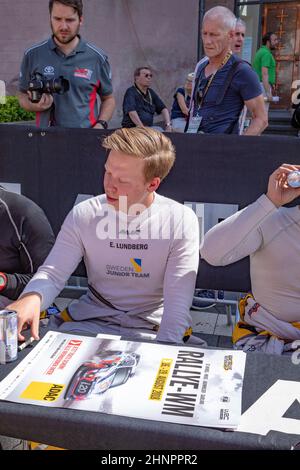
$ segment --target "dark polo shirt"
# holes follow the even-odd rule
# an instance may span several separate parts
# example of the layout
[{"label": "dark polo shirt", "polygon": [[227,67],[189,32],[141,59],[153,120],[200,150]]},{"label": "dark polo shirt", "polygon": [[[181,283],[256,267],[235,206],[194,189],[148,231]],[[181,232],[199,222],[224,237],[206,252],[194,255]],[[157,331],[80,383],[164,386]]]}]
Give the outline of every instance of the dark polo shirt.
[{"label": "dark polo shirt", "polygon": [[136,127],[132,120],[130,119],[129,112],[136,111],[143,125],[152,127],[153,123],[153,120],[155,113],[160,114],[162,110],[167,107],[159,97],[150,87],[147,93],[145,94],[138,90],[136,86],[131,86],[133,87],[128,88],[125,94],[123,102],[123,114],[122,127],[130,128],[131,127]]},{"label": "dark polo shirt", "polygon": [[[54,114],[55,119],[53,125],[64,127],[77,127],[88,128],[93,126],[98,118],[100,106],[99,98],[112,94],[111,72],[108,59],[104,52],[81,38],[77,46],[72,53],[66,56],[57,46],[52,37],[47,40],[28,49],[24,54],[20,74],[20,91],[27,92],[28,84],[35,72],[44,75],[47,80],[62,76],[68,80],[70,84],[69,91],[61,95],[53,93],[55,107]],[[50,110],[37,114],[36,124],[40,127],[49,127]]]}]

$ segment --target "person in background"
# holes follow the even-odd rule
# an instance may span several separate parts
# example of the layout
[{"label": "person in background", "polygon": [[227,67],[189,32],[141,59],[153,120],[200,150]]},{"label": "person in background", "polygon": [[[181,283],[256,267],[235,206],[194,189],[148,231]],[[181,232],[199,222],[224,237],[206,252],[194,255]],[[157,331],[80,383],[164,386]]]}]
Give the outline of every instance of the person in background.
[{"label": "person in background", "polygon": [[204,49],[206,57],[198,62],[195,71],[195,77],[186,132],[191,133],[240,134],[240,114],[245,104],[252,117],[250,125],[242,135],[260,135],[268,124],[261,87],[257,76],[249,64],[239,59],[232,51],[232,42],[234,37],[236,22],[236,16],[227,8],[220,5],[207,11],[204,16],[201,31]]},{"label": "person in background", "polygon": [[154,90],[150,87],[153,76],[152,70],[149,67],[145,66],[136,69],[134,73],[134,85],[127,89],[123,101],[123,114],[122,127],[128,128],[135,127],[141,127],[145,126],[150,127],[154,127],[158,130],[163,130],[157,126],[153,126],[154,114],[162,114],[165,124],[165,130],[169,132],[172,130],[169,112],[165,104]]},{"label": "person in background", "polygon": [[[213,227],[205,235],[203,243],[200,248],[201,256],[209,263],[214,266],[227,266],[245,257],[250,256],[251,293],[246,296],[240,303],[240,310],[241,320],[235,327],[233,334],[233,344],[238,349],[242,349],[246,352],[259,351],[275,354],[281,354],[292,351],[294,347],[293,342],[300,344],[300,207],[295,199],[300,197],[300,187],[293,187],[288,184],[289,175],[296,170],[300,171],[300,165],[283,164],[270,175],[266,194],[262,195],[254,202]],[[293,207],[282,207],[293,202]]]},{"label": "person in background", "polygon": [[49,222],[41,208],[32,201],[24,196],[13,192],[8,191],[0,186],[0,225],[1,229],[0,250],[0,309],[4,308],[13,300],[17,299],[25,287],[47,256],[55,242],[55,238]]},{"label": "person in background", "polygon": [[[18,99],[21,107],[28,111],[36,112],[36,126],[41,127],[57,126],[61,127],[106,129],[111,118],[115,107],[111,78],[111,71],[107,56],[102,50],[84,40],[79,34],[83,19],[83,0],[49,0],[50,21],[52,36],[48,39],[31,47],[25,52],[21,67]],[[60,76],[69,82],[69,89],[63,94],[42,92],[39,102],[32,102],[33,97],[32,91],[28,91],[29,83],[34,83],[35,87],[40,86],[41,81],[45,83],[53,83],[53,80],[58,80]],[[27,2],[28,8],[33,8],[32,2]]]},{"label": "person in background", "polygon": [[268,32],[263,36],[262,41],[262,46],[258,50],[255,55],[253,63],[253,68],[257,74],[259,78],[265,101],[266,110],[268,113],[270,102],[274,101],[273,100],[273,93],[276,81],[276,62],[272,52],[275,50],[279,42],[276,34],[272,32]]},{"label": "person in background", "polygon": [[245,22],[241,19],[237,17],[234,35],[232,42],[232,52],[235,54],[241,55],[244,43],[245,38],[246,26]]},{"label": "person in background", "polygon": [[190,101],[192,92],[192,88],[194,73],[189,73],[186,78],[184,87],[179,87],[176,91],[174,95],[174,100],[171,111],[171,122],[173,131],[178,132],[184,132],[186,124],[189,111]]}]

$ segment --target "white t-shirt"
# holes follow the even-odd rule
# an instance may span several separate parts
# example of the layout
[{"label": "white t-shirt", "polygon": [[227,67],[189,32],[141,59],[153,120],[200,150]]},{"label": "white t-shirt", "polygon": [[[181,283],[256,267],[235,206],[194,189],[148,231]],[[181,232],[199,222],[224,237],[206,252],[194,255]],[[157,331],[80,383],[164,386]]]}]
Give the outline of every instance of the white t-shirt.
[{"label": "white t-shirt", "polygon": [[281,207],[277,209],[275,205],[268,199],[266,195],[262,195],[257,201],[218,224],[208,231],[200,248],[201,256],[209,263],[216,266],[225,266],[250,255],[250,269],[252,292],[256,301],[270,313],[280,320],[291,322],[300,320],[300,211],[298,206],[290,208]]},{"label": "white t-shirt", "polygon": [[65,220],[52,250],[44,263],[26,287],[24,292],[38,292],[42,297],[42,309],[47,308],[60,292],[82,258],[86,266],[89,284],[118,310],[108,308],[90,293],[70,305],[69,310],[73,319],[79,321],[105,317],[125,312],[138,327],[145,321],[155,325],[161,324],[157,338],[162,341],[181,342],[184,332],[192,324],[189,311],[192,301],[199,259],[199,237],[198,220],[192,210],[168,198],[155,194],[154,202],[137,217],[127,217],[125,213],[115,211],[111,206],[107,206],[105,194],[87,200],[74,207]]}]

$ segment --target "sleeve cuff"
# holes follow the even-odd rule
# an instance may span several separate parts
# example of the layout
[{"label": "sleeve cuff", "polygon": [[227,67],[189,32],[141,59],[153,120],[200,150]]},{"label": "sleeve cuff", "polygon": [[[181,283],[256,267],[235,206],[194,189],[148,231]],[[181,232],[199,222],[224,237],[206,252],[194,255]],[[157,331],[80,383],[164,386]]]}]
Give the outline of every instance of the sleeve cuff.
[{"label": "sleeve cuff", "polygon": [[257,201],[263,208],[267,213],[274,211],[278,208],[277,207],[266,195],[267,194],[264,194],[260,196]]}]

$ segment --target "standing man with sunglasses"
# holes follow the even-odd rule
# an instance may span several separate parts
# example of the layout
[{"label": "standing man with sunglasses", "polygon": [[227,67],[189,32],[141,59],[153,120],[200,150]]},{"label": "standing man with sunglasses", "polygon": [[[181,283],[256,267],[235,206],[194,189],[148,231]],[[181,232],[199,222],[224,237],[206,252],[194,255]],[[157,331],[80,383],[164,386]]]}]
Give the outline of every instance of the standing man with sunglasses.
[{"label": "standing man with sunglasses", "polygon": [[207,11],[204,17],[202,27],[202,40],[206,57],[197,64],[188,125],[186,131],[190,133],[235,134],[240,133],[239,118],[245,104],[252,117],[251,124],[244,133],[248,135],[260,135],[268,124],[261,87],[257,76],[249,64],[240,59],[232,53],[232,43],[235,35],[236,19],[234,15],[227,7],[217,6]]},{"label": "standing man with sunglasses", "polygon": [[123,102],[123,114],[122,127],[130,128],[133,127],[153,127],[153,119],[155,114],[162,114],[165,124],[165,131],[172,131],[170,115],[166,106],[160,98],[150,86],[153,74],[149,67],[138,67],[134,73],[134,85],[127,89]]}]

